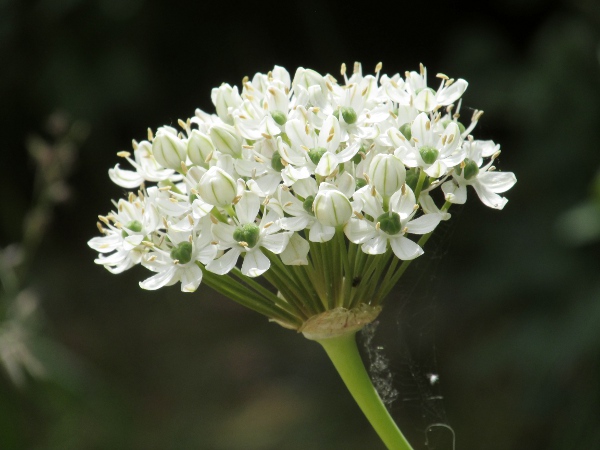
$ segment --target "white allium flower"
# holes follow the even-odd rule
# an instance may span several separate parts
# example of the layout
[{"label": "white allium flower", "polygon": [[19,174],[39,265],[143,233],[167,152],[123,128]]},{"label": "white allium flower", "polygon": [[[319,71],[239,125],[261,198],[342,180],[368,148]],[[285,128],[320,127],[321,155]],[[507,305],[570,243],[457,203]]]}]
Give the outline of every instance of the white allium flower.
[{"label": "white allium flower", "polygon": [[[501,210],[507,200],[499,195],[515,185],[514,173],[497,171],[492,165],[500,148],[491,141],[478,141],[472,136],[482,112],[476,110],[468,126],[459,123],[460,100],[468,85],[463,79],[454,80],[441,73],[437,91],[429,87],[426,70],[386,75],[378,63],[374,74],[364,74],[358,62],[350,75],[342,65],[342,82],[311,69],[298,68],[293,77],[279,65],[270,71],[243,78],[241,86],[222,85],[211,92],[215,113],[196,110],[191,118],[178,121],[179,129],[169,126],[158,127],[155,134],[149,131],[147,140],[133,143],[133,156],[128,152],[118,152],[133,168],[115,167],[109,170],[110,179],[122,188],[135,190],[98,224],[102,235],[88,242],[99,255],[95,262],[118,274],[139,263],[156,273],[140,284],[149,290],[181,282],[183,292],[195,291],[202,279],[221,292],[296,329],[306,316],[334,306],[376,302],[377,295],[366,300],[367,291],[346,281],[365,275],[351,272],[364,269],[363,254],[378,255],[372,264],[385,266],[389,254],[407,262],[423,253],[422,245],[441,220],[450,220],[450,204],[465,203],[469,184],[487,206]],[[248,279],[262,274],[281,294],[273,298]],[[372,279],[381,297],[387,293],[399,275],[389,274],[384,284]],[[367,277],[383,273],[379,270],[369,270]],[[409,235],[423,235],[418,244]],[[297,294],[312,284],[315,290]],[[300,306],[307,299],[317,303]],[[351,298],[339,299],[342,292]]]},{"label": "white allium flower", "polygon": [[443,217],[442,214],[426,214],[415,219],[414,217],[418,209],[413,191],[407,185],[396,192],[390,199],[388,212],[384,210],[381,196],[373,192],[368,186],[355,193],[356,203],[362,204],[361,209],[375,220],[370,220],[362,216],[352,218],[345,228],[346,235],[351,242],[362,245],[361,247],[364,252],[370,254],[381,254],[386,251],[388,241],[393,251],[400,260],[411,260],[421,255],[423,251],[419,245],[404,236],[408,233],[417,234],[425,234],[433,231]]},{"label": "white allium flower", "polygon": [[[453,172],[452,180],[443,183],[441,187],[449,203],[461,204],[465,203],[467,198],[467,186],[472,186],[483,203],[490,208],[503,209],[508,200],[498,194],[508,191],[516,182],[516,178],[513,172],[497,172],[492,165],[494,161],[500,153],[499,146],[490,141],[467,141],[463,146],[466,152],[466,157]],[[490,158],[489,162],[482,166],[484,158]]]},{"label": "white allium flower", "polygon": [[[140,283],[141,288],[153,290],[179,283],[183,292],[195,292],[202,282],[231,299],[323,345],[341,373],[351,391],[363,401],[366,386],[373,395],[365,411],[374,423],[386,423],[385,442],[388,448],[411,448],[390,418],[385,420],[384,408],[367,378],[356,358],[348,358],[356,331],[377,318],[384,300],[412,261],[424,253],[423,247],[441,220],[450,220],[449,207],[467,201],[467,186],[472,186],[484,205],[501,210],[508,201],[501,195],[517,182],[513,172],[498,172],[492,164],[500,152],[492,141],[479,141],[472,137],[482,113],[476,109],[467,127],[459,121],[461,101],[469,83],[438,74],[441,81],[437,91],[428,86],[427,71],[421,64],[419,72],[385,75],[379,63],[374,74],[364,74],[358,62],[350,76],[341,66],[342,82],[311,69],[299,67],[292,78],[282,66],[243,79],[240,87],[223,84],[210,93],[216,112],[195,111],[193,117],[178,121],[179,129],[164,125],[139,144],[133,141],[133,159],[129,152],[118,152],[134,169],[122,169],[118,163],[109,173],[111,180],[122,188],[136,190],[114,204],[116,210],[99,218],[98,228],[102,235],[87,242],[99,255],[94,262],[117,274],[139,263],[154,273]],[[253,280],[262,274],[266,283]]]},{"label": "white allium flower", "polygon": [[231,271],[243,253],[244,259],[241,270],[244,275],[255,277],[260,275],[270,268],[269,258],[263,254],[262,247],[275,254],[279,254],[284,251],[290,238],[291,232],[282,232],[278,222],[279,217],[275,212],[271,211],[263,215],[260,223],[255,223],[262,203],[259,198],[254,192],[246,191],[235,206],[234,224],[219,222],[213,223],[212,232],[217,241],[220,250],[228,250],[223,255],[207,264],[206,269],[219,275],[223,275]]}]

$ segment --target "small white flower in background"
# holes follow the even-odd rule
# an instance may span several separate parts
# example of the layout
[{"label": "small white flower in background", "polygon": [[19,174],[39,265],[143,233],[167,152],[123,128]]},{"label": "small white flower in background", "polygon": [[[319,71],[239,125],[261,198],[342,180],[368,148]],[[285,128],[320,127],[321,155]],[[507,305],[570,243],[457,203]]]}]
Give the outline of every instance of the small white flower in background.
[{"label": "small white flower in background", "polygon": [[[215,113],[196,110],[194,117],[179,121],[180,130],[166,125],[148,133],[148,140],[133,143],[133,153],[118,152],[133,168],[129,170],[117,165],[108,171],[112,181],[123,188],[136,190],[128,199],[115,202],[116,210],[100,218],[99,228],[104,235],[90,240],[88,245],[100,253],[95,262],[118,274],[139,263],[156,273],[139,284],[149,290],[180,282],[182,291],[194,292],[202,280],[241,303],[252,285],[256,296],[248,305],[294,328],[319,307],[314,305],[305,310],[291,298],[306,285],[314,285],[315,292],[305,292],[298,301],[308,298],[318,301],[341,292],[336,283],[344,284],[344,292],[351,297],[360,289],[345,282],[359,275],[348,271],[363,270],[361,253],[371,255],[383,266],[390,256],[407,262],[424,253],[415,236],[422,235],[421,245],[442,220],[450,220],[449,206],[466,202],[468,186],[472,186],[484,205],[501,210],[508,201],[500,195],[516,183],[514,173],[498,171],[493,165],[500,148],[491,141],[477,141],[472,134],[483,112],[475,110],[466,127],[460,113],[460,101],[469,83],[440,74],[437,91],[429,87],[426,69],[390,75],[383,74],[379,63],[373,75],[365,75],[357,62],[351,75],[343,64],[341,84],[330,74],[324,76],[311,69],[298,68],[293,78],[279,65],[269,72],[244,78],[240,87],[223,84],[211,92]],[[274,299],[248,279],[262,274],[281,294]],[[325,310],[340,301],[326,301]],[[237,288],[238,278],[245,287]]]}]

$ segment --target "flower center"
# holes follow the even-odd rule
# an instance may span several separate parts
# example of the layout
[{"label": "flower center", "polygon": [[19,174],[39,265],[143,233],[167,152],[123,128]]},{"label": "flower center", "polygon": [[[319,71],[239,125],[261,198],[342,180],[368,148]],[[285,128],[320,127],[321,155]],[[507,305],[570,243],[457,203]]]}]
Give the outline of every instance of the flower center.
[{"label": "flower center", "polygon": [[175,247],[172,248],[170,255],[173,260],[177,260],[181,264],[186,264],[191,261],[192,253],[193,248],[191,243],[185,241],[180,243]]},{"label": "flower center", "polygon": [[242,242],[246,243],[249,248],[252,248],[258,243],[260,231],[258,226],[253,223],[248,223],[250,224],[245,224],[237,228],[234,232],[233,237],[235,241],[239,243]]},{"label": "flower center", "polygon": [[322,157],[327,151],[325,148],[321,147],[315,147],[317,148],[310,149],[308,153],[309,157],[314,164],[317,165]]},{"label": "flower center", "polygon": [[439,150],[435,149],[437,148],[426,146],[424,146],[419,149],[419,152],[423,160],[426,164],[433,164],[437,159],[439,155]]},{"label": "flower center", "polygon": [[393,235],[398,234],[401,230],[401,223],[400,218],[398,214],[394,212],[390,213],[385,213],[381,215],[377,219],[378,224],[379,222],[380,229],[389,235]]},{"label": "flower center", "polygon": [[463,177],[467,180],[469,180],[477,176],[479,172],[479,168],[476,162],[468,158],[464,160],[464,169]]},{"label": "flower center", "polygon": [[341,114],[344,120],[347,124],[352,124],[356,122],[357,118],[357,114],[353,108],[351,107],[341,107]]},{"label": "flower center", "polygon": [[410,140],[412,136],[411,125],[410,123],[404,123],[399,129],[399,130],[404,136],[407,140]]},{"label": "flower center", "polygon": [[[129,222],[126,226],[126,228],[134,232],[141,232],[142,230],[142,223],[136,220],[134,220]],[[124,239],[126,237],[130,234],[124,229],[123,229],[121,234]]]},{"label": "flower center", "polygon": [[309,195],[305,200],[303,203],[303,207],[305,211],[312,215],[314,215],[313,209],[313,205],[315,197],[314,195]]},{"label": "flower center", "polygon": [[285,166],[282,162],[282,160],[280,155],[278,151],[274,151],[271,161],[271,166],[274,170],[279,171],[279,172],[283,170]]},{"label": "flower center", "polygon": [[287,120],[286,116],[283,112],[278,110],[271,111],[271,115],[275,122],[279,125],[283,125],[285,124]]}]

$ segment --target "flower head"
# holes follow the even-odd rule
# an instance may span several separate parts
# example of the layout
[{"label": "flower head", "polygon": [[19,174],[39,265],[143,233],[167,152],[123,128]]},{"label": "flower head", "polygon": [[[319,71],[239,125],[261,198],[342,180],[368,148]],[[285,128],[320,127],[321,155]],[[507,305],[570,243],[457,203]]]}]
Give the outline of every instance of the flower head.
[{"label": "flower head", "polygon": [[[492,141],[478,141],[471,135],[482,114],[476,110],[466,127],[460,120],[460,101],[468,82],[438,74],[440,84],[436,91],[428,84],[426,69],[387,76],[378,63],[374,75],[364,75],[358,62],[350,75],[342,65],[343,83],[310,69],[298,68],[293,77],[279,65],[267,73],[244,78],[240,87],[224,84],[212,90],[213,114],[197,110],[192,118],[179,121],[180,130],[166,125],[148,133],[148,140],[134,142],[133,158],[129,152],[118,153],[132,166],[129,170],[117,165],[108,172],[113,183],[136,192],[115,203],[115,210],[99,219],[102,236],[91,239],[88,244],[100,254],[95,261],[117,274],[139,263],[155,273],[139,285],[148,290],[179,283],[184,292],[195,291],[202,281],[240,303],[262,313],[286,327],[300,329],[312,317],[337,308],[378,307],[411,260],[423,254],[423,244],[441,221],[450,219],[449,206],[466,202],[468,186],[472,186],[485,205],[500,210],[507,202],[501,195],[517,181],[512,172],[498,172],[492,164],[500,152]],[[274,293],[251,279],[261,275],[278,291]]]}]

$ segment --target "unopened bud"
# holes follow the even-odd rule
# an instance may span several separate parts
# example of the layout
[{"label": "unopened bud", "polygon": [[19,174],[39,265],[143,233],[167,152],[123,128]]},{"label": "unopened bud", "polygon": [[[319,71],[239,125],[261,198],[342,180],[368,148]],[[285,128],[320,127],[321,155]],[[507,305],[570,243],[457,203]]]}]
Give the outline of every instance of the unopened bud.
[{"label": "unopened bud", "polygon": [[387,154],[377,154],[370,163],[368,174],[372,184],[381,195],[385,197],[390,196],[400,189],[405,182],[406,174],[406,170],[401,160],[393,155]]},{"label": "unopened bud", "polygon": [[188,142],[188,155],[193,164],[206,167],[206,161],[209,156],[215,149],[210,137],[202,133],[197,130],[193,130]]},{"label": "unopened bud", "polygon": [[214,145],[221,153],[229,155],[235,158],[241,157],[242,151],[242,139],[239,135],[234,127],[226,124],[219,124],[213,126],[210,130],[210,137]]},{"label": "unopened bud", "polygon": [[202,199],[209,204],[217,206],[226,206],[231,205],[237,194],[237,187],[234,179],[219,167],[213,166],[201,177],[198,187],[198,191]]},{"label": "unopened bud", "polygon": [[214,88],[212,91],[212,101],[215,106],[217,114],[221,120],[229,124],[233,123],[232,117],[229,113],[229,108],[232,107],[234,108],[239,106],[243,102],[238,92],[237,87],[233,87],[228,84],[223,84],[218,88]]},{"label": "unopened bud", "polygon": [[162,127],[157,130],[157,132],[152,142],[152,152],[156,161],[163,167],[177,170],[181,170],[181,163],[186,161],[186,156],[187,146],[175,133],[168,129]]},{"label": "unopened bud", "polygon": [[313,205],[314,214],[318,221],[323,225],[335,227],[343,225],[349,220],[353,212],[351,204],[347,197],[340,191],[331,187],[330,189],[321,189],[315,198]]}]

